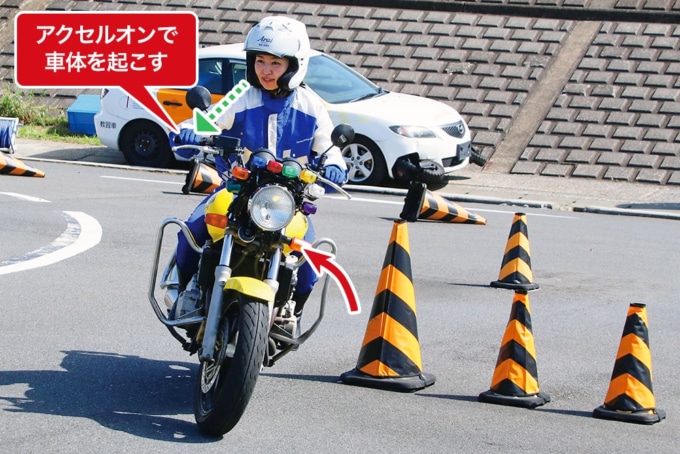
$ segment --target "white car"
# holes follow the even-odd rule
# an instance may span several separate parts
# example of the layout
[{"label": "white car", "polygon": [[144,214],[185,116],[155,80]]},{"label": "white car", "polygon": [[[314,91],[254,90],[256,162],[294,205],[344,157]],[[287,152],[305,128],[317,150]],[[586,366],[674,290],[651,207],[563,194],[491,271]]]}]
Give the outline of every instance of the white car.
[{"label": "white car", "polygon": [[[470,131],[465,121],[455,109],[443,103],[426,98],[386,91],[336,59],[324,53],[313,51],[304,82],[323,99],[334,123],[348,123],[355,129],[355,140],[342,150],[349,172],[349,183],[378,186],[388,178],[411,179],[415,171],[424,182],[442,181],[444,175],[469,165],[470,156],[479,157],[472,151]],[[101,108],[94,118],[97,135],[103,144],[122,151],[129,164],[142,166],[167,167],[184,158],[172,154],[167,135],[169,130],[152,115],[119,89],[103,89],[101,96]],[[213,102],[218,102],[236,83],[245,78],[245,54],[242,43],[200,48],[199,53],[199,74],[198,85],[204,85],[213,95]],[[158,100],[177,124],[191,117],[192,113],[185,101],[186,89],[161,89],[157,91]]]}]

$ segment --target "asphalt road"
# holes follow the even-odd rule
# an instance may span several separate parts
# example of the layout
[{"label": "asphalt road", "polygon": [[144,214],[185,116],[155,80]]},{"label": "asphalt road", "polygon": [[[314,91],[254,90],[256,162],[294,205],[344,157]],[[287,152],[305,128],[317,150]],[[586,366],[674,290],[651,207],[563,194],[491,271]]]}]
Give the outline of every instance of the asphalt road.
[{"label": "asphalt road", "polygon": [[[572,211],[680,220],[680,186],[660,186],[651,184],[581,179],[561,178],[486,172],[476,165],[471,165],[447,177],[446,185],[431,189],[450,199],[458,202],[545,208],[557,211]],[[62,161],[98,166],[118,166],[126,164],[121,152],[102,146],[90,146],[59,142],[24,139],[19,139],[17,145],[17,156],[23,164],[33,169],[41,170],[41,162]],[[386,188],[356,187],[355,190],[403,195],[405,191]],[[161,173],[168,173],[167,169],[156,169]]]},{"label": "asphalt road", "polygon": [[[321,200],[315,222],[318,235],[332,237],[339,246],[337,260],[349,274],[361,299],[362,314],[350,317],[336,288],[332,288],[325,318],[320,329],[300,350],[263,371],[247,412],[237,427],[221,440],[207,439],[195,430],[191,406],[196,358],[188,357],[155,318],[146,298],[153,241],[159,221],[168,216],[185,217],[200,198],[180,194],[181,175],[125,169],[42,162],[45,179],[0,176],[0,296],[2,344],[0,351],[0,445],[14,452],[225,452],[271,452],[285,449],[300,452],[674,452],[680,440],[677,419],[680,397],[675,379],[680,350],[677,334],[677,275],[680,246],[676,221],[643,217],[611,216],[526,207],[534,279],[541,288],[529,294],[540,387],[552,401],[534,410],[479,403],[478,394],[489,389],[514,292],[488,287],[498,274],[516,207],[466,203],[464,207],[488,220],[484,226],[419,221],[408,225],[412,278],[415,288],[419,341],[424,371],[436,376],[435,384],[417,392],[405,394],[339,384],[339,375],[355,367],[390,234],[403,201],[399,196],[357,193],[350,202],[333,196]],[[651,426],[593,419],[592,410],[604,402],[629,304],[647,303],[656,403],[669,417]],[[8,267],[79,243],[92,246],[50,265],[5,274]]]}]

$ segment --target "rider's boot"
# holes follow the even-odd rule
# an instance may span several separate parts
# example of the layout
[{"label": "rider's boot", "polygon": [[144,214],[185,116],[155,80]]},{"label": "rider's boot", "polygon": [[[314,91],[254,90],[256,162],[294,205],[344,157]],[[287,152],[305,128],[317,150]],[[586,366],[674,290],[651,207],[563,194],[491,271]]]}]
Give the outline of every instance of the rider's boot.
[{"label": "rider's boot", "polygon": [[183,271],[177,267],[177,273],[179,286],[178,291],[180,293],[184,290],[190,281],[193,275],[192,273],[188,273]]},{"label": "rider's boot", "polygon": [[302,317],[302,311],[305,307],[305,304],[309,298],[312,292],[305,293],[293,293],[293,301],[295,301],[295,313],[293,314],[297,319],[297,332],[295,337],[298,337],[300,333],[300,320]]},{"label": "rider's boot", "polygon": [[[305,304],[310,296],[311,292],[303,294],[293,293],[293,299],[296,303],[295,308],[294,315],[296,318],[296,326],[295,331],[293,335],[296,339],[300,337],[302,332],[301,327],[301,322],[302,312]],[[298,349],[298,346],[295,346],[292,350],[294,351]]]},{"label": "rider's boot", "polygon": [[185,272],[181,270],[177,266],[178,288],[178,298],[175,302],[172,308],[169,312],[169,317],[173,320],[176,316],[176,310],[179,302],[182,298],[187,286],[191,280],[193,276],[192,274]]}]

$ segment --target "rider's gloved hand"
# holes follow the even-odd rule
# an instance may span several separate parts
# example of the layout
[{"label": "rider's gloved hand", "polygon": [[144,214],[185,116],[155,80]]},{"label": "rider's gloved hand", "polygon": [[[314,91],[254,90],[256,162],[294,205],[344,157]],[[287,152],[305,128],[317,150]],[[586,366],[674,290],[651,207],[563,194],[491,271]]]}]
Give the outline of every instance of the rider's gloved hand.
[{"label": "rider's gloved hand", "polygon": [[[181,128],[179,134],[172,131],[169,134],[169,138],[171,145],[198,145],[201,137],[194,132],[193,128]],[[193,148],[186,148],[186,149],[175,150],[175,154],[188,160],[201,152],[197,149]]]},{"label": "rider's gloved hand", "polygon": [[194,132],[193,128],[184,128],[180,130],[179,139],[183,145],[195,145],[199,144],[201,137]]},{"label": "rider's gloved hand", "polygon": [[345,169],[341,169],[339,166],[332,164],[324,167],[324,177],[337,185],[341,185],[345,183],[347,179],[347,172]]}]

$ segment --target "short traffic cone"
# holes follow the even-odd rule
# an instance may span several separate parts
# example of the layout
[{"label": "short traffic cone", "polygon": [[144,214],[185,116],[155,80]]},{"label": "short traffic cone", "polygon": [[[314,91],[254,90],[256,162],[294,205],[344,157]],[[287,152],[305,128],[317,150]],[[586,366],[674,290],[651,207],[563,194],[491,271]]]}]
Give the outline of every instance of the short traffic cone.
[{"label": "short traffic cone", "polygon": [[539,389],[535,348],[531,322],[529,298],[526,292],[516,291],[509,321],[502,342],[492,380],[491,389],[478,395],[480,402],[490,403],[529,408],[540,406],[550,401],[550,396]]},{"label": "short traffic cone", "polygon": [[609,387],[604,404],[593,411],[593,417],[643,424],[651,424],[659,422],[666,417],[665,411],[655,408],[655,399],[652,389],[652,369],[651,354],[649,346],[648,325],[645,304],[633,303],[629,308]]},{"label": "short traffic cone", "polygon": [[221,181],[219,174],[215,168],[199,160],[193,160],[191,169],[188,173],[184,184],[181,191],[185,194],[189,194],[191,192],[197,193],[210,194],[220,185]]},{"label": "short traffic cone", "polygon": [[417,219],[438,221],[452,223],[459,223],[485,225],[487,219],[468,211],[460,205],[448,200],[440,195],[429,191],[424,183],[419,183],[415,182],[410,184],[400,218],[413,223]]},{"label": "short traffic cone", "polygon": [[18,159],[5,153],[0,153],[0,174],[35,177],[43,178],[46,174],[41,170],[28,166]]},{"label": "short traffic cone", "polygon": [[370,317],[355,369],[342,374],[340,378],[346,384],[396,391],[409,392],[418,390],[431,385],[436,381],[434,375],[423,373],[417,327],[414,289],[412,281],[407,225],[403,220],[395,220],[393,229],[376,292]]},{"label": "short traffic cone", "polygon": [[539,285],[533,282],[533,276],[531,266],[530,251],[527,226],[525,213],[515,213],[514,219],[508,239],[498,279],[489,284],[493,287],[526,291],[538,289]]}]

